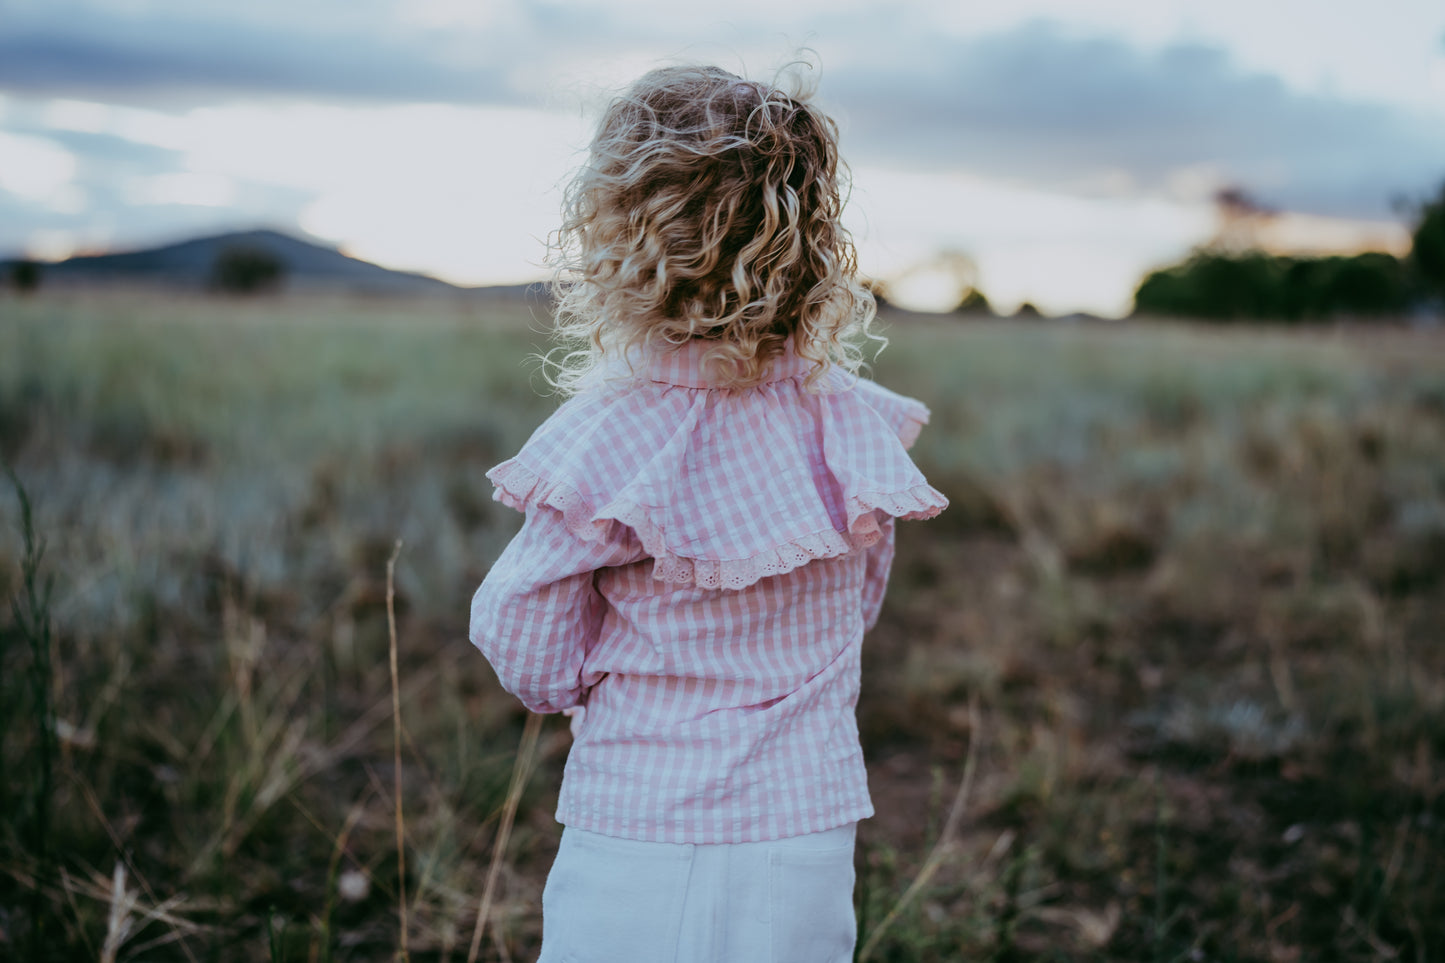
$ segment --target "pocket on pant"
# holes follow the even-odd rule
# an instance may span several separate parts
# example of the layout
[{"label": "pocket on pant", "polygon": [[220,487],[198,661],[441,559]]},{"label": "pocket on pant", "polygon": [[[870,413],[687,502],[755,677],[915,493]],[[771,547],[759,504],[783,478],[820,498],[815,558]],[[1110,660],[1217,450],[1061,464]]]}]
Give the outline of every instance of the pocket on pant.
[{"label": "pocket on pant", "polygon": [[540,963],[649,963],[674,960],[682,905],[690,867],[691,847],[624,840],[569,829],[565,833],[543,893],[543,945]]},{"label": "pocket on pant", "polygon": [[856,920],[852,902],[855,877],[852,839],[839,848],[813,850],[785,849],[770,853],[771,933],[773,963],[850,963],[856,939]]}]

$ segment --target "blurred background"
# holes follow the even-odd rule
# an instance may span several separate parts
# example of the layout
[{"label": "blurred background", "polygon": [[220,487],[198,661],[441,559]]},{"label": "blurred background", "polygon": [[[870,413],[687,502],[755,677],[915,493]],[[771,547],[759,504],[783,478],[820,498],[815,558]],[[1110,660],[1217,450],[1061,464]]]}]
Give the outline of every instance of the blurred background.
[{"label": "blurred background", "polygon": [[971,285],[1007,314],[1026,301],[1049,313],[1126,314],[1139,278],[1219,234],[1223,214],[1259,213],[1252,241],[1275,254],[1407,253],[1412,212],[1445,180],[1445,11],[1434,0],[1394,0],[1378,5],[1300,0],[1139,3],[1132,0],[1030,0],[1020,3],[730,3],[725,10],[680,11],[658,1],[550,3],[454,0],[226,4],[173,0],[6,0],[0,10],[0,255],[52,260],[262,226],[307,235],[367,260],[468,285],[515,283],[542,277],[543,239],[553,229],[560,182],[581,157],[596,110],[609,93],[651,67],[680,60],[712,62],[764,80],[805,49],[824,104],[839,118],[856,180],[850,218],[866,270],[910,308],[951,309]]},{"label": "blurred background", "polygon": [[933,409],[913,455],[952,506],[933,522],[902,525],[887,605],[866,646],[859,720],[878,816],[859,827],[859,960],[1434,961],[1445,953],[1445,198],[1445,7],[1436,0],[1044,0],[892,3],[736,0],[710,11],[657,2],[0,0],[0,539],[0,960],[529,960],[537,955],[541,888],[561,831],[551,817],[570,732],[556,717],[534,730],[465,638],[468,600],[520,520],[493,502],[484,471],[514,453],[557,403],[539,372],[550,310],[537,282],[563,185],[610,93],[655,65],[706,60],[762,80],[796,58],[839,123],[854,182],[847,215],[890,342],[869,373]]}]

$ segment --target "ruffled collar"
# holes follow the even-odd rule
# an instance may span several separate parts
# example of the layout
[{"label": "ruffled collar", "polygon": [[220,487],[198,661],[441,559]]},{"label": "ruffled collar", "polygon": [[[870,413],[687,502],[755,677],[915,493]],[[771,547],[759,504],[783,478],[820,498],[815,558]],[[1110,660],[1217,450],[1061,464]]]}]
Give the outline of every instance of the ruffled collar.
[{"label": "ruffled collar", "polygon": [[[672,385],[693,388],[718,388],[727,384],[726,365],[704,363],[704,356],[713,343],[703,339],[694,339],[677,346],[666,346],[650,351],[640,365],[634,366],[645,380]],[[788,339],[783,354],[774,359],[761,383],[768,384],[805,376],[812,368],[814,363],[795,354],[792,340]]]},{"label": "ruffled collar", "polygon": [[[886,518],[925,518],[937,514],[948,501],[930,485],[905,453],[929,415],[924,405],[865,380],[853,379],[847,390],[811,391],[796,376],[808,370],[801,358],[783,357],[768,372],[772,383],[757,390],[716,392],[672,389],[675,383],[691,388],[713,383],[699,368],[706,344],[689,344],[637,367],[630,376],[631,390],[584,392],[567,401],[535,433],[519,454],[489,471],[499,502],[525,512],[541,507],[559,512],[568,528],[584,542],[603,542],[630,528],[653,563],[653,577],[671,583],[735,590],[814,560],[839,556],[874,544],[883,535]],[[824,380],[840,380],[835,369]]]}]

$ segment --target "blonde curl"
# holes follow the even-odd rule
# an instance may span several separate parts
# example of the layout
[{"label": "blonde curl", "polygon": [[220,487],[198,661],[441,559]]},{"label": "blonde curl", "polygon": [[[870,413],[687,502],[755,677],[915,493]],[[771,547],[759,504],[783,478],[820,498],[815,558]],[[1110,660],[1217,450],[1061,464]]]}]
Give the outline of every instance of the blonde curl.
[{"label": "blonde curl", "polygon": [[730,388],[761,383],[791,338],[795,354],[812,362],[810,385],[832,365],[856,373],[863,361],[862,341],[884,342],[869,329],[877,310],[872,295],[856,281],[856,250],[840,218],[846,195],[840,184],[847,172],[839,157],[837,124],[810,102],[813,91],[796,84],[792,93],[709,66],[675,66],[650,71],[608,105],[587,158],[564,194],[562,225],[550,241],[558,348],[549,359],[548,380],[563,393],[573,393],[594,381],[610,357],[630,358],[699,338],[715,344],[703,356]]}]

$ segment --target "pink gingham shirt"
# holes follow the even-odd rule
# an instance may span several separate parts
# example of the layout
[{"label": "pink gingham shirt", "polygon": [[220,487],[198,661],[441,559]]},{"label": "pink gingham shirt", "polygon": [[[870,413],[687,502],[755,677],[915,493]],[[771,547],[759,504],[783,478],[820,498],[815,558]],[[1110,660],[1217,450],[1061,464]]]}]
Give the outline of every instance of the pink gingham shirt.
[{"label": "pink gingham shirt", "polygon": [[565,770],[557,817],[565,825],[617,837],[665,842],[734,843],[782,838],[830,829],[872,815],[855,718],[863,634],[877,619],[893,554],[894,518],[929,518],[947,505],[905,454],[929,415],[922,404],[836,370],[806,386],[807,363],[790,352],[773,364],[768,381],[750,389],[720,389],[699,360],[705,343],[694,342],[649,360],[633,376],[600,384],[570,399],[541,426],[518,454],[489,472],[498,500],[527,514],[522,529],[496,562],[472,602],[470,634],[506,687],[535,712],[586,706]]}]

